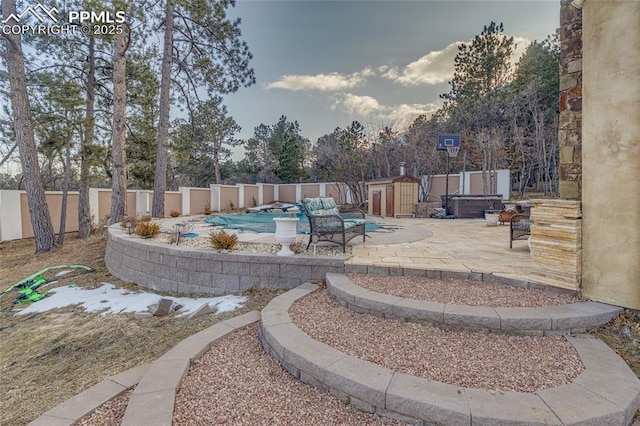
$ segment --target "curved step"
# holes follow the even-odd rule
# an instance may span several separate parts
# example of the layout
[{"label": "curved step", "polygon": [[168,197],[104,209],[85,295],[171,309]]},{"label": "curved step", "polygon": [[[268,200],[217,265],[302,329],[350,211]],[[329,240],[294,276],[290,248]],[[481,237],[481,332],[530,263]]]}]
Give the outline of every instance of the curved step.
[{"label": "curved step", "polygon": [[345,274],[326,273],[327,288],[332,298],[342,305],[355,311],[381,317],[397,318],[405,320],[452,328],[463,328],[522,335],[551,335],[580,333],[605,324],[623,312],[623,308],[596,302],[582,302],[570,304],[537,308],[509,307],[488,307],[446,304],[400,297],[372,291],[355,284]]},{"label": "curved step", "polygon": [[408,375],[350,356],[308,336],[291,321],[287,310],[296,300],[316,290],[318,286],[306,283],[273,299],[261,312],[260,339],[266,351],[297,379],[327,391],[360,410],[412,423],[430,422],[440,424],[528,424],[537,425],[560,424],[630,424],[640,404],[640,381],[621,358],[597,338],[566,336],[579,355],[586,369],[571,384],[532,393],[518,393],[512,392],[496,393],[446,384]]},{"label": "curved step", "polygon": [[[152,425],[165,425],[169,426],[173,424],[173,413],[176,393],[183,378],[188,372],[192,362],[203,354],[215,343],[228,335],[253,323],[260,319],[260,314],[256,311],[252,311],[245,314],[225,320],[187,338],[174,347],[152,363],[145,375],[133,392],[129,400],[121,426]],[[148,409],[153,406],[153,410]]]},{"label": "curved step", "polygon": [[46,412],[29,424],[31,426],[71,426],[106,402],[134,386],[136,386],[129,400],[121,425],[152,425],[156,426],[173,424],[173,413],[176,393],[184,376],[188,371],[192,362],[203,354],[215,343],[226,336],[259,320],[261,314],[255,310],[245,314],[225,320],[189,337],[182,341],[152,363],[139,366],[105,380]]}]

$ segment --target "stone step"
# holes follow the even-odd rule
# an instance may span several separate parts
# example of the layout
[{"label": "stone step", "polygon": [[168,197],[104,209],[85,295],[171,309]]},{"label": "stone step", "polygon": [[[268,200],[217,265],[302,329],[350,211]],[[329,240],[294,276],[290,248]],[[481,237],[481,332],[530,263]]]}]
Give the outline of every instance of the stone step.
[{"label": "stone step", "polygon": [[[355,284],[344,274],[326,273],[327,289],[332,298],[342,305],[360,313],[365,313],[381,317],[396,318],[450,328],[461,328],[522,335],[546,335],[569,334],[573,332],[580,332],[603,325],[623,312],[623,308],[596,302],[586,302],[538,308],[498,308],[446,304],[398,297],[368,290]],[[503,283],[507,284],[509,279],[503,277]]]},{"label": "stone step", "polygon": [[640,405],[640,381],[621,358],[600,340],[589,336],[568,336],[567,340],[573,345],[586,368],[571,384],[532,393],[518,393],[512,392],[496,393],[435,382],[401,373],[348,355],[325,344],[312,339],[294,324],[288,314],[288,309],[295,301],[319,288],[315,285],[305,284],[296,289],[275,298],[263,309],[260,330],[260,339],[266,351],[297,379],[324,390],[363,411],[400,420],[412,424],[521,424],[538,425],[561,424],[610,424],[629,425]]}]

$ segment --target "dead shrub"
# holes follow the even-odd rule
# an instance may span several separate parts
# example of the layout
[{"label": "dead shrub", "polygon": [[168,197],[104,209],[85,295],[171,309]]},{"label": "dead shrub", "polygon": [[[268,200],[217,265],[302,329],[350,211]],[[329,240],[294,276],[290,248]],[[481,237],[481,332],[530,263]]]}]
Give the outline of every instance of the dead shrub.
[{"label": "dead shrub", "polygon": [[218,250],[233,250],[237,244],[238,238],[236,234],[227,234],[224,229],[219,231],[212,231],[210,234],[210,239],[213,247]]},{"label": "dead shrub", "polygon": [[152,216],[150,215],[141,215],[139,219],[138,218],[138,222],[146,223],[151,222],[152,218]]},{"label": "dead shrub", "polygon": [[142,222],[138,224],[136,230],[136,234],[142,238],[146,239],[150,239],[156,237],[160,232],[160,225],[157,223],[148,221],[150,222]]}]

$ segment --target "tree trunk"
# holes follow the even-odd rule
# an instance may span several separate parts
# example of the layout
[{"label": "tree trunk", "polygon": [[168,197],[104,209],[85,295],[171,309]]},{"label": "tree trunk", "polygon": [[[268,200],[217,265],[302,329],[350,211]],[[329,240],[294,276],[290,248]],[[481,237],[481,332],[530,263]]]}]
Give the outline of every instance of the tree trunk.
[{"label": "tree trunk", "polygon": [[489,193],[488,188],[488,178],[487,174],[489,157],[488,159],[488,150],[489,138],[485,134],[483,130],[480,135],[480,140],[481,144],[483,157],[482,162],[482,173],[483,191],[483,195],[487,195]]},{"label": "tree trunk", "polygon": [[174,23],[174,9],[172,0],[167,0],[166,11],[164,37],[163,56],[161,70],[161,80],[159,110],[158,143],[154,184],[152,216],[161,218],[164,217],[164,194],[166,187],[166,172],[168,160],[168,147],[169,131],[170,109],[170,90]]},{"label": "tree trunk", "polygon": [[67,141],[65,148],[65,163],[62,193],[62,199],[59,230],[57,244],[61,246],[63,245],[66,228],[67,206],[68,202],[68,192],[70,180],[71,166],[71,137]]},{"label": "tree trunk", "polygon": [[[81,143],[80,154],[80,180],[79,185],[78,218],[79,227],[78,234],[78,238],[88,238],[91,233],[92,223],[90,208],[89,192],[90,182],[90,159],[92,155],[92,148],[94,136],[95,120],[95,89],[96,85],[95,76],[95,40],[91,35],[89,39],[87,62],[88,60],[88,65],[86,86],[85,121],[84,132]],[[99,220],[102,218],[95,218]]]},{"label": "tree trunk", "polygon": [[[13,125],[21,162],[22,173],[25,179],[25,186],[30,216],[36,243],[36,253],[46,252],[55,248],[54,233],[44,190],[42,183],[32,122],[31,109],[27,92],[23,51],[20,34],[2,34],[5,40],[7,69],[9,78]],[[15,0],[2,0],[2,12],[5,17],[16,13],[16,7]]]},{"label": "tree trunk", "polygon": [[126,69],[127,31],[123,31],[122,34],[116,35],[114,39],[114,53],[113,86],[114,95],[113,112],[112,155],[112,165],[113,169],[112,182],[111,223],[116,223],[120,222],[125,213],[126,185],[126,154],[125,147],[126,125]]},{"label": "tree trunk", "polygon": [[221,173],[219,161],[219,156],[220,158],[219,151],[220,149],[222,144],[220,140],[219,142],[215,136],[214,137],[214,142],[213,140],[214,148],[214,154],[213,159],[214,171],[216,182],[216,184],[221,184]]}]

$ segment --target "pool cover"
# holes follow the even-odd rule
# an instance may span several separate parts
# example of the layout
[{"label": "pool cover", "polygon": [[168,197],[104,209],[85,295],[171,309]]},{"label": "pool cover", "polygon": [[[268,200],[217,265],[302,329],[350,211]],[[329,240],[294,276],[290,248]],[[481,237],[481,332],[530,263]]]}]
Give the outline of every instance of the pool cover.
[{"label": "pool cover", "polygon": [[[227,214],[211,216],[205,219],[205,222],[215,226],[221,226],[228,229],[244,230],[261,233],[275,233],[275,225],[274,218],[283,217],[295,217],[299,218],[297,229],[297,234],[309,234],[309,223],[305,215],[301,212],[296,214],[290,213],[269,213],[264,212],[260,213],[245,213]],[[374,231],[382,226],[375,223],[367,222],[365,228],[367,232]]]}]

